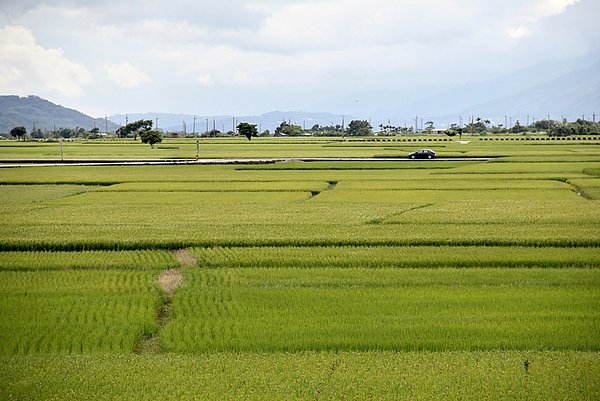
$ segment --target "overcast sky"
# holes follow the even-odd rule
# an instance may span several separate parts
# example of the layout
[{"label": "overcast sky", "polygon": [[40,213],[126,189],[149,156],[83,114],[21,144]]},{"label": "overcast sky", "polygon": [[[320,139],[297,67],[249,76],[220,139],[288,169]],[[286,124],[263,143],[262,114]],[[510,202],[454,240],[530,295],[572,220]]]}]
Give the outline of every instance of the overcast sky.
[{"label": "overcast sky", "polygon": [[0,94],[36,95],[97,117],[119,113],[150,112],[168,112],[207,115],[227,114],[246,115],[279,110],[328,111],[341,113],[351,105],[367,109],[390,108],[390,98],[402,102],[443,89],[496,77],[530,65],[582,56],[600,48],[599,33],[600,0],[253,0],[169,0],[0,0]]}]

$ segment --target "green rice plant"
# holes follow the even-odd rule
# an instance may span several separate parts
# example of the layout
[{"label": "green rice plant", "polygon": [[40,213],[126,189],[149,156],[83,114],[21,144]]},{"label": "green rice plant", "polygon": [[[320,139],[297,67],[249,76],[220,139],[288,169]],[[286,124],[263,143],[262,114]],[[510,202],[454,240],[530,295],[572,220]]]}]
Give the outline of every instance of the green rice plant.
[{"label": "green rice plant", "polygon": [[318,181],[197,181],[195,182],[175,182],[171,183],[159,182],[142,182],[118,184],[101,188],[98,190],[103,191],[132,192],[287,192],[291,191],[312,192],[324,191],[328,187],[328,182]]},{"label": "green rice plant", "polygon": [[10,205],[26,203],[33,204],[54,199],[75,195],[91,190],[90,186],[73,185],[0,185],[0,203]]},{"label": "green rice plant", "polygon": [[246,165],[237,167],[236,170],[244,171],[245,170],[267,170],[271,171],[276,170],[298,170],[302,171],[307,170],[315,171],[320,170],[332,171],[343,170],[426,170],[449,169],[457,167],[457,165],[466,165],[473,164],[473,162],[453,162],[425,161],[417,163],[402,161],[336,161],[332,162],[328,161],[315,161],[311,162],[297,162],[268,164]]},{"label": "green rice plant", "polygon": [[494,162],[467,165],[459,167],[453,170],[462,174],[477,173],[495,174],[496,173],[523,173],[528,174],[536,172],[551,173],[583,173],[584,169],[595,168],[600,165],[600,161],[578,162],[566,162],[562,163],[550,162],[538,162],[534,163],[524,162],[513,162],[505,163],[496,161]]},{"label": "green rice plant", "polygon": [[506,191],[511,190],[549,190],[570,189],[568,185],[563,182],[550,180],[514,179],[472,179],[468,176],[464,177],[462,176],[449,178],[445,176],[432,176],[427,178],[427,182],[426,186],[420,181],[412,179],[376,180],[371,181],[357,180],[346,180],[339,183],[336,189],[341,190],[367,190],[371,191],[402,190],[466,190]]},{"label": "green rice plant", "polygon": [[593,176],[600,176],[600,167],[597,167],[593,168],[584,168],[583,173]]},{"label": "green rice plant", "polygon": [[186,270],[186,284],[178,293],[173,302],[174,318],[165,328],[161,336],[162,348],[169,352],[192,353],[219,351],[247,351],[270,352],[278,351],[369,350],[485,350],[502,349],[525,350],[533,349],[598,350],[600,346],[596,333],[600,320],[598,287],[600,275],[596,270],[524,270],[470,269],[466,272],[454,269],[418,270],[406,269],[257,269]]},{"label": "green rice plant", "polygon": [[[458,174],[464,167],[443,170],[455,174],[439,174],[441,170],[392,170],[238,171],[232,166],[142,166],[94,168],[71,167],[10,169],[2,178],[23,181],[64,181],[114,182],[116,177],[125,184],[113,189],[137,189],[132,192],[110,191],[111,187],[83,188],[100,190],[80,193],[56,192],[48,199],[43,186],[5,186],[13,195],[0,202],[0,250],[78,250],[171,249],[192,246],[321,245],[449,245],[597,246],[598,206],[577,194],[576,188],[565,181],[586,177],[582,173],[547,171],[548,163],[528,163],[537,168],[527,172]],[[228,191],[208,192],[190,192],[195,188],[211,189],[211,185]],[[279,188],[286,180],[285,191],[266,192],[262,190]],[[16,202],[20,189],[26,195],[23,202]],[[510,169],[511,163],[496,163]],[[573,163],[557,163],[568,167]]]},{"label": "green rice plant", "polygon": [[[594,204],[579,197],[573,192],[567,193],[566,199],[557,199],[553,197],[538,200],[534,202],[521,199],[497,199],[492,202],[478,199],[436,203],[404,213],[396,213],[383,217],[382,222],[389,224],[408,224],[418,221],[429,223],[484,224],[492,224],[501,225],[507,223],[516,223],[546,225],[562,224],[566,227],[577,224],[597,226],[600,222],[600,209]],[[530,226],[533,230],[536,226]]]},{"label": "green rice plant", "polygon": [[579,178],[583,178],[590,177],[580,172],[545,172],[541,171],[537,172],[497,172],[492,174],[483,172],[479,173],[464,173],[459,170],[444,170],[442,171],[432,172],[427,178],[427,180],[465,180],[470,181],[483,180],[481,181],[498,180],[509,181],[513,182],[521,180],[548,180],[553,181],[566,182],[570,179]]},{"label": "green rice plant", "polygon": [[260,247],[230,247],[194,248],[192,251],[197,258],[199,266],[214,268],[323,268],[327,267],[346,268],[422,267],[427,268],[447,267],[466,268],[531,267],[552,268],[600,268],[600,248],[573,248],[527,247],[512,246],[508,251],[506,247],[418,246],[378,246],[284,247]]},{"label": "green rice plant", "polygon": [[299,201],[309,199],[312,194],[304,192],[261,192],[230,191],[226,192],[89,192],[69,197],[60,198],[52,201],[53,204],[72,205],[101,203],[118,204],[133,204],[138,205],[157,204],[161,205],[172,204],[192,204],[215,203],[219,202],[226,203],[278,203]]},{"label": "green rice plant", "polygon": [[235,167],[224,165],[201,165],[131,166],[75,166],[66,165],[62,166],[34,166],[16,169],[6,169],[2,170],[1,183],[6,184],[83,184],[108,185],[125,182],[144,182],[149,181],[154,182],[158,181],[171,182],[182,181],[186,182],[193,181],[215,181],[231,179],[231,174]]},{"label": "green rice plant", "polygon": [[568,182],[578,194],[589,199],[600,200],[600,179],[594,178],[579,178],[577,179],[570,179]]},{"label": "green rice plant", "polygon": [[541,149],[533,149],[531,148],[527,151],[520,151],[518,155],[512,155],[494,159],[494,163],[512,163],[516,162],[523,163],[545,163],[550,162],[561,163],[584,162],[600,162],[600,155],[592,148],[588,146],[576,147],[548,146]]},{"label": "green rice plant", "polygon": [[158,328],[155,321],[157,309],[161,301],[155,273],[144,271],[121,271],[74,270],[70,271],[36,271],[22,272],[0,271],[0,292],[2,299],[0,306],[0,355],[119,353],[131,353],[137,341],[143,336],[155,332]]},{"label": "green rice plant", "polygon": [[[152,218],[160,222],[159,217],[150,213],[133,221],[101,224],[97,222],[86,223],[82,222],[35,225],[3,225],[0,237],[0,251],[48,251],[178,249],[195,246],[209,247],[220,246],[366,246],[380,245],[409,246],[439,245],[468,246],[599,247],[598,226],[594,223],[561,223],[541,222],[526,224],[519,222],[476,222],[472,223],[434,222],[420,223],[415,221],[378,224],[380,210],[372,209],[364,214],[367,218],[363,223],[328,223],[327,216],[321,216],[322,221],[317,224],[310,222],[292,224],[295,211],[301,213],[302,209],[267,208],[260,204],[244,206],[262,211],[262,215],[247,215],[239,205],[233,208],[206,208],[202,214],[214,209],[217,214],[232,209],[232,214],[224,221],[216,223],[212,221],[218,215],[193,219],[199,214],[182,215],[182,222],[165,213],[162,224],[144,223]],[[343,220],[344,214],[336,216],[336,220]]]},{"label": "green rice plant", "polygon": [[[582,170],[570,168],[561,169],[562,164],[521,164],[531,168],[512,169],[510,164],[495,164],[495,170],[492,175],[485,171],[478,172],[470,171],[476,166],[486,166],[487,163],[469,164],[462,168],[460,163],[454,163],[452,168],[431,170],[427,169],[398,169],[338,170],[239,170],[234,166],[222,165],[129,166],[72,166],[40,167],[34,166],[16,169],[3,169],[0,178],[0,184],[66,184],[107,185],[128,182],[183,182],[206,181],[220,182],[233,181],[327,181],[362,180],[366,181],[420,179],[442,176],[446,179],[459,178],[468,180],[479,178],[488,180],[492,178],[509,180],[522,179],[551,179],[558,176],[567,178],[576,177],[586,177]],[[555,166],[546,171],[543,166]],[[468,166],[474,166],[468,171],[464,171]]]},{"label": "green rice plant", "polygon": [[[251,353],[214,353],[203,355],[174,355],[145,356],[125,355],[0,357],[0,374],[4,382],[0,389],[0,398],[47,400],[68,399],[90,399],[140,401],[150,399],[207,400],[240,399],[259,400],[322,399],[374,399],[383,400],[466,399],[508,400],[521,399],[544,400],[595,400],[600,394],[598,352],[528,351],[426,352],[393,352],[387,351],[347,352]],[[522,369],[525,358],[530,361],[529,372]]]},{"label": "green rice plant", "polygon": [[576,199],[576,194],[571,189],[562,188],[560,189],[521,189],[499,190],[434,190],[428,189],[406,190],[340,190],[324,192],[312,201],[325,202],[342,202],[351,203],[356,202],[378,204],[391,202],[396,203],[408,202],[415,203],[429,202],[434,203],[463,201],[476,199],[489,202],[493,201],[518,199],[522,201],[536,202],[551,199],[560,201]]},{"label": "green rice plant", "polygon": [[58,270],[81,269],[142,269],[146,270],[170,268],[179,265],[171,252],[143,250],[144,251],[93,251],[71,252],[0,252],[0,270]]}]

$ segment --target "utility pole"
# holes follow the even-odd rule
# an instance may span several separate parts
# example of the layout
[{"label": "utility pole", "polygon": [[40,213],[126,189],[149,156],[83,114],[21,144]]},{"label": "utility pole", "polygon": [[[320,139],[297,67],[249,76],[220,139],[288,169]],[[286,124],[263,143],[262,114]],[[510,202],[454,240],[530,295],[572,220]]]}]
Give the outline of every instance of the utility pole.
[{"label": "utility pole", "polygon": [[210,119],[206,118],[206,135],[208,138],[209,126],[209,120]]},{"label": "utility pole", "polygon": [[418,131],[418,116],[416,116],[415,119],[415,133],[419,132]]},{"label": "utility pole", "polygon": [[199,146],[199,136],[196,136],[196,160],[200,159],[199,158],[200,147]]},{"label": "utility pole", "polygon": [[196,138],[196,160],[200,159],[199,158],[199,154],[200,150],[199,141],[200,135],[199,133],[196,137],[195,130],[196,116],[194,116],[193,119],[193,134]]},{"label": "utility pole", "polygon": [[156,120],[155,129],[158,130],[159,129],[158,124],[158,117],[157,115]]},{"label": "utility pole", "polygon": [[105,134],[108,135],[108,124],[107,115],[105,115]]},{"label": "utility pole", "polygon": [[235,133],[236,133],[236,127],[235,120],[235,116],[232,116],[232,132]]},{"label": "utility pole", "polygon": [[596,121],[596,113],[594,112],[592,116],[593,118],[593,123],[597,122]]}]

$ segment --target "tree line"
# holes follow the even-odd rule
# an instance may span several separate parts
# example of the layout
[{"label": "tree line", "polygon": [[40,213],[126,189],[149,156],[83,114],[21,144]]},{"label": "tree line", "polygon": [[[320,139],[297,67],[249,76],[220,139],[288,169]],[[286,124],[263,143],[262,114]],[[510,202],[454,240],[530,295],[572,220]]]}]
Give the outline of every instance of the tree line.
[{"label": "tree line", "polygon": [[[466,134],[512,134],[545,133],[550,136],[593,135],[600,135],[600,122],[596,122],[580,119],[573,122],[552,120],[540,120],[524,126],[518,119],[512,127],[505,127],[501,124],[492,125],[490,120],[478,117],[465,125],[452,124],[447,129],[436,130],[433,121],[426,121],[424,129],[417,131],[422,134],[443,133],[451,137]],[[374,134],[373,128],[368,120],[351,120],[347,127],[339,124],[327,126],[316,124],[307,129],[293,123],[282,121],[272,134],[268,129],[258,133],[257,125],[245,122],[239,123],[236,128],[236,132],[231,131],[223,133],[216,129],[200,134],[201,137],[243,136],[250,140],[255,137],[264,136],[287,137],[311,136],[352,137],[369,136]],[[163,134],[157,130],[152,130],[153,124],[152,120],[139,120],[127,124],[117,129],[115,133],[119,138],[131,138],[136,141],[139,136],[143,143],[147,143],[153,146],[163,140]],[[51,131],[38,129],[33,129],[28,135],[34,139],[52,139],[69,138],[98,139],[104,136],[97,127],[87,131],[83,128],[59,128]],[[379,135],[409,135],[415,133],[415,128],[394,126],[388,123],[379,125]],[[24,126],[16,126],[10,132],[10,136],[18,140],[25,139],[28,133]],[[171,137],[179,137],[179,133],[167,133]]]},{"label": "tree line", "polygon": [[592,135],[600,135],[600,122],[595,122],[582,119],[578,119],[573,122],[568,122],[565,118],[561,121],[553,120],[539,120],[527,125],[523,125],[518,119],[512,127],[505,127],[501,124],[494,126],[486,118],[485,120],[478,117],[463,127],[460,127],[456,124],[452,124],[449,129],[444,132],[450,136],[466,134],[516,134],[539,133],[545,133],[550,136]]}]

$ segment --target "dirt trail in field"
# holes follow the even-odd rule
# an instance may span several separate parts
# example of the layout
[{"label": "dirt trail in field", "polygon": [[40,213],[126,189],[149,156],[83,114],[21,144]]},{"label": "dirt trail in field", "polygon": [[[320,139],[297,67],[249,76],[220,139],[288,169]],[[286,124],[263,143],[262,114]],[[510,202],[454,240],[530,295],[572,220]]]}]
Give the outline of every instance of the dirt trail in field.
[{"label": "dirt trail in field", "polygon": [[162,291],[162,302],[157,311],[157,320],[158,328],[155,332],[142,334],[135,345],[133,350],[137,354],[155,354],[161,352],[160,345],[160,336],[163,329],[172,318],[172,304],[174,295],[176,291],[183,283],[183,276],[180,270],[173,268],[161,272],[158,278],[158,282],[159,286]]},{"label": "dirt trail in field", "polygon": [[159,277],[158,281],[160,286],[164,293],[165,297],[170,298],[172,297],[176,289],[182,284],[183,280],[182,274],[179,270],[175,269],[169,269],[162,272]]},{"label": "dirt trail in field", "polygon": [[188,250],[186,249],[180,249],[173,252],[173,253],[177,261],[183,266],[189,267],[190,266],[196,266],[197,262],[197,257]]}]

